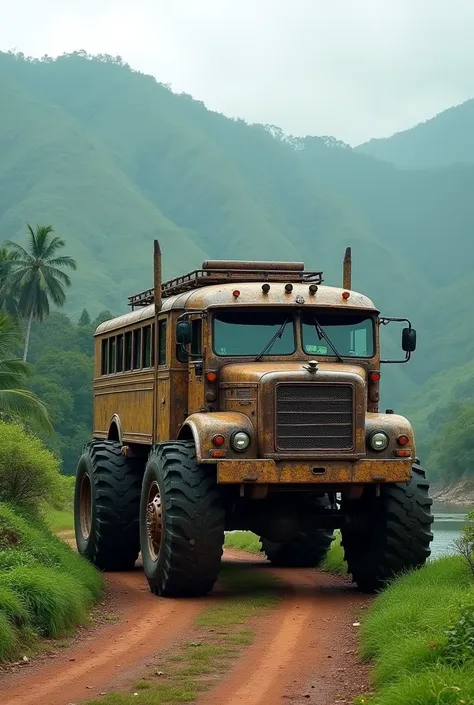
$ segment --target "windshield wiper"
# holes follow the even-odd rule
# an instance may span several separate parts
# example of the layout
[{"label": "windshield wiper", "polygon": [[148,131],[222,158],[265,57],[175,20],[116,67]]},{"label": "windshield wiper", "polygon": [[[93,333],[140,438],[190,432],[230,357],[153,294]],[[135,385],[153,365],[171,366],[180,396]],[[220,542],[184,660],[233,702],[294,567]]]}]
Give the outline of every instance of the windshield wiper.
[{"label": "windshield wiper", "polygon": [[286,327],[290,319],[287,317],[280,327],[265,346],[263,349],[255,359],[254,361],[258,361],[273,345],[277,338],[281,338]]},{"label": "windshield wiper", "polygon": [[316,331],[320,340],[324,339],[328,344],[332,350],[339,362],[344,362],[343,358],[337,350],[324,329],[320,324],[316,318],[313,319],[315,325]]}]

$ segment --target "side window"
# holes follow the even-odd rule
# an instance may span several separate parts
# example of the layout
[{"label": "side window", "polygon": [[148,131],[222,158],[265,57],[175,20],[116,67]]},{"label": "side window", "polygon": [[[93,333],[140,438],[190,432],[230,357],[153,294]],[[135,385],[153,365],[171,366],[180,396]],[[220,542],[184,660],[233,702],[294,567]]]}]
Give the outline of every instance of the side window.
[{"label": "side window", "polygon": [[155,347],[156,342],[155,339],[155,324],[153,323],[151,327],[151,367],[153,367],[154,369],[156,356]]},{"label": "side window", "polygon": [[125,349],[124,366],[124,370],[129,371],[132,367],[132,332],[126,332],[125,335]]},{"label": "side window", "polygon": [[142,368],[149,368],[151,365],[151,325],[143,327],[142,340]]},{"label": "side window", "polygon": [[140,369],[141,365],[141,336],[142,330],[138,329],[133,331],[133,369]]},{"label": "side window", "polygon": [[116,372],[123,372],[123,365],[124,343],[124,335],[120,333],[117,337],[117,359]]},{"label": "side window", "polygon": [[109,340],[108,370],[109,374],[115,373],[116,369],[116,338],[112,336]]},{"label": "side window", "polygon": [[167,324],[166,320],[159,321],[158,334],[158,365],[166,365],[166,342]]},{"label": "side window", "polygon": [[101,374],[105,376],[108,372],[108,339],[103,339],[101,346]]}]

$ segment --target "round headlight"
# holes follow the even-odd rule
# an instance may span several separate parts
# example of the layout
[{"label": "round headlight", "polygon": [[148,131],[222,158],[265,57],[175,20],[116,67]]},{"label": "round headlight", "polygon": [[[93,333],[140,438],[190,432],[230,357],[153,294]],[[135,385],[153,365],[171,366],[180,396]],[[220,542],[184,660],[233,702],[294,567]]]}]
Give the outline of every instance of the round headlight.
[{"label": "round headlight", "polygon": [[383,451],[388,447],[389,443],[389,437],[385,432],[381,431],[376,431],[371,434],[369,438],[369,442],[372,448],[377,451]]},{"label": "round headlight", "polygon": [[250,437],[247,433],[243,432],[238,432],[233,435],[231,442],[232,447],[237,451],[245,451],[249,446],[251,441]]}]

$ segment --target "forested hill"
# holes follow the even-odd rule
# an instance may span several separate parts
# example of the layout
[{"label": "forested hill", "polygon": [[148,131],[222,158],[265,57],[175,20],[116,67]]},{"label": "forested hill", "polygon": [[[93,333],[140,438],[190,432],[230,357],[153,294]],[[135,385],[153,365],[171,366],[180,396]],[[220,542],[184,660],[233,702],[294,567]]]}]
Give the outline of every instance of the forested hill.
[{"label": "forested hill", "polygon": [[474,160],[474,100],[471,99],[458,106],[452,107],[442,112],[434,117],[407,130],[398,133],[388,138],[374,139],[357,147],[357,151],[388,161],[402,168],[425,168],[445,166],[456,164],[472,164]]},{"label": "forested hill", "polygon": [[[90,57],[81,52],[51,60],[27,60],[22,55],[0,54],[0,242],[8,238],[22,242],[26,223],[51,223],[79,264],[68,298],[69,313],[75,318],[86,307],[93,318],[104,308],[117,313],[126,310],[126,296],[151,284],[152,238],[161,239],[166,275],[171,276],[199,266],[205,258],[304,259],[308,268],[323,268],[327,283],[340,283],[344,247],[353,247],[354,271],[353,286],[373,298],[385,315],[410,316],[419,331],[419,349],[410,365],[384,367],[385,402],[403,410],[411,406],[418,415],[417,399],[428,399],[430,407],[448,403],[454,391],[439,374],[453,366],[469,365],[474,353],[470,280],[474,250],[474,163],[452,164],[457,158],[441,160],[446,166],[405,170],[327,137],[288,138],[272,126],[252,125],[212,112],[188,95],[178,95],[149,76],[141,75],[111,56]],[[439,164],[438,138],[430,141],[430,122],[416,128],[411,135],[419,147],[406,148],[419,155],[419,166]],[[474,131],[464,119],[463,143],[472,144]],[[470,102],[453,111],[472,110]],[[386,355],[399,353],[388,345]]]}]

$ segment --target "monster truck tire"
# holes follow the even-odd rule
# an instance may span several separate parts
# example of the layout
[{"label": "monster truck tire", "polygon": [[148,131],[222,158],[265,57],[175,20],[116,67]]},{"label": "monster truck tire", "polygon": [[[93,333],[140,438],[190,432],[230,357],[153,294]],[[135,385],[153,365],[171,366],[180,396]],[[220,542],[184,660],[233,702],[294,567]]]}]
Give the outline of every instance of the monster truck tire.
[{"label": "monster truck tire", "polygon": [[133,568],[139,553],[139,510],[141,486],[143,475],[143,463],[136,459],[126,458],[121,451],[121,444],[114,441],[97,440],[87,444],[78,463],[75,482],[74,515],[75,532],[78,551],[98,568],[104,570],[128,570]]},{"label": "monster truck tire", "polygon": [[185,596],[202,596],[211,591],[219,574],[224,538],[225,513],[220,493],[217,487],[214,468],[197,463],[194,442],[183,441],[164,443],[155,447],[150,454],[143,481],[140,510],[140,542],[144,569],[151,591],[158,595],[178,597]]},{"label": "monster truck tire", "polygon": [[305,533],[301,533],[292,541],[285,543],[275,543],[261,537],[262,549],[268,559],[274,566],[283,567],[317,567],[325,557],[334,539],[334,533],[320,528],[316,528]]},{"label": "monster truck tire", "polygon": [[[380,498],[374,495],[341,507],[350,522],[344,522],[341,532],[346,561],[353,580],[362,591],[371,593],[380,590],[395,575],[405,570],[418,568],[424,565],[431,552],[429,547],[433,537],[431,530],[433,519],[431,511],[432,500],[429,496],[429,485],[425,478],[425,472],[417,462],[412,466],[412,474],[410,482],[380,487]],[[358,529],[357,513],[368,518],[370,526],[362,530]]]}]

